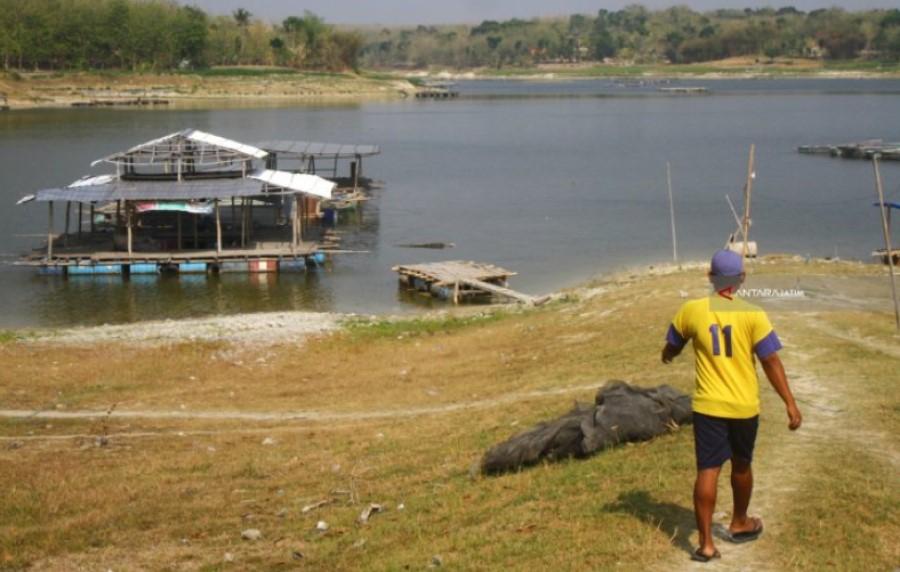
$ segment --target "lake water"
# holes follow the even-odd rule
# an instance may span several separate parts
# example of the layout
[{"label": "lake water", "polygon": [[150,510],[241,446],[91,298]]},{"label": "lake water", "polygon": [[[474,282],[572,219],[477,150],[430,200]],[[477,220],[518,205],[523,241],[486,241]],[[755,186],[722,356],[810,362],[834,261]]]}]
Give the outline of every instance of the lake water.
[{"label": "lake water", "polygon": [[[288,309],[371,313],[415,311],[423,305],[400,296],[392,264],[450,259],[489,261],[519,272],[511,286],[535,294],[563,288],[603,272],[671,259],[665,163],[671,161],[681,258],[706,258],[735,227],[724,195],[739,203],[750,143],[758,145],[752,235],[763,253],[784,252],[863,259],[882,242],[870,163],[797,154],[797,145],[838,143],[871,138],[900,139],[900,80],[732,80],[673,82],[669,85],[703,85],[711,91],[699,96],[661,95],[654,84],[606,81],[528,83],[491,81],[461,83],[462,98],[451,101],[398,101],[340,105],[314,105],[215,109],[18,111],[0,114],[0,254],[0,327],[94,324],[227,313]],[[91,160],[188,126],[247,142],[271,138],[380,144],[383,155],[366,161],[366,174],[387,183],[366,206],[360,218],[341,226],[345,248],[370,252],[336,257],[332,265],[306,275],[195,277],[138,279],[59,279],[8,265],[15,255],[42,243],[47,210],[38,204],[15,206],[16,199],[37,189],[66,184],[91,171]],[[900,164],[883,164],[886,192],[896,200],[900,194]],[[455,242],[453,250],[435,251],[398,248],[398,243]]]}]

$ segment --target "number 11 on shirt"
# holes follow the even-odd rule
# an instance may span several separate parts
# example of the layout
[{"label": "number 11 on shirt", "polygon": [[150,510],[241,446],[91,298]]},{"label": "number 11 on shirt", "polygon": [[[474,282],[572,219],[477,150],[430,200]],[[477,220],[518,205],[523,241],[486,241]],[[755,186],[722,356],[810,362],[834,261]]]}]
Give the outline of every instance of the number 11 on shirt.
[{"label": "number 11 on shirt", "polygon": [[[725,344],[725,357],[732,358],[732,325],[727,325],[722,328]],[[721,352],[719,337],[719,328],[718,324],[712,324],[709,329],[712,337],[713,356],[719,356]]]}]

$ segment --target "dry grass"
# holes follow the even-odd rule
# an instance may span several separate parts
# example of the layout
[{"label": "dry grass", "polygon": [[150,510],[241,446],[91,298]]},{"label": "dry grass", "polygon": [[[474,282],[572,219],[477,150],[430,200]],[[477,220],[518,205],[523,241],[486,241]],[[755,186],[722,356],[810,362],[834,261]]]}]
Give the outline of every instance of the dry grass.
[{"label": "dry grass", "polygon": [[[693,467],[690,431],[680,431],[649,443],[624,447],[587,460],[550,465],[498,478],[471,478],[469,470],[488,446],[538,421],[565,412],[573,399],[591,400],[592,389],[543,396],[527,392],[602,384],[608,378],[622,378],[647,386],[667,382],[687,391],[693,382],[688,358],[667,369],[657,363],[665,324],[681,302],[681,290],[693,296],[704,292],[703,276],[695,270],[648,277],[624,274],[588,287],[542,309],[438,321],[381,322],[353,327],[298,348],[289,345],[243,352],[221,345],[177,345],[165,348],[40,346],[12,341],[0,345],[0,399],[6,408],[87,409],[209,411],[310,411],[347,413],[338,421],[239,422],[224,420],[8,420],[0,423],[0,433],[16,438],[0,444],[0,569],[280,569],[298,566],[318,570],[425,568],[438,555],[447,568],[470,570],[555,568],[582,569],[677,567],[685,562],[693,531],[690,495]],[[787,344],[784,358],[790,374],[816,381],[797,387],[810,425],[800,436],[787,435],[777,397],[764,388],[764,418],[759,444],[759,492],[755,506],[764,507],[770,532],[746,557],[780,568],[886,569],[900,560],[894,436],[900,409],[894,389],[898,359],[865,344],[897,344],[886,313],[878,311],[806,311],[799,309],[772,310],[772,317]],[[878,270],[857,265],[801,264],[784,258],[754,267],[757,279],[813,274],[864,279]],[[355,520],[371,501],[388,508],[365,526]],[[828,334],[835,325],[841,335],[855,326],[861,345]],[[415,413],[425,408],[431,413],[379,418],[364,417],[370,411]],[[260,542],[241,541],[240,532],[249,527],[263,531]],[[324,498],[333,502],[305,514],[301,508]],[[473,401],[481,405],[461,411],[439,411]],[[314,529],[319,519],[331,525],[324,535]],[[93,439],[108,434],[105,447]]]}]

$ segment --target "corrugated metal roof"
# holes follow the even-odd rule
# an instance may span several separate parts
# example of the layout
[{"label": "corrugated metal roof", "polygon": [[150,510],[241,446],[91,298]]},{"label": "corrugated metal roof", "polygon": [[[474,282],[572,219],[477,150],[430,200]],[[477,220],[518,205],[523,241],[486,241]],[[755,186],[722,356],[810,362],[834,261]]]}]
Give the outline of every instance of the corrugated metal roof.
[{"label": "corrugated metal roof", "polygon": [[105,202],[120,200],[178,200],[221,199],[279,193],[268,188],[283,189],[289,194],[301,193],[329,199],[335,183],[314,175],[289,173],[285,171],[261,170],[250,174],[248,178],[193,180],[179,182],[171,181],[123,181],[109,175],[82,179],[67,187],[44,189],[22,198],[17,204],[33,201]]},{"label": "corrugated metal roof", "polygon": [[266,151],[280,155],[307,158],[311,157],[325,159],[366,157],[380,154],[380,148],[376,145],[355,145],[300,141],[275,140],[255,143],[254,145]]},{"label": "corrugated metal roof", "polygon": [[41,190],[34,193],[34,200],[41,202],[53,201],[90,202],[104,202],[120,200],[186,200],[226,198],[258,195],[263,193],[263,184],[259,181],[251,179],[214,180],[171,182],[145,181],[115,181],[104,184],[75,187],[53,188]]},{"label": "corrugated metal roof", "polygon": [[327,199],[331,198],[333,189],[337,186],[335,183],[314,175],[306,174],[297,174],[284,171],[266,170],[251,173],[249,177],[269,184],[277,187],[313,195]]},{"label": "corrugated metal roof", "polygon": [[[207,145],[257,159],[261,159],[269,154],[265,151],[256,147],[194,129],[185,129],[135,146],[125,151],[116,153],[93,162],[92,167],[102,162],[109,162],[116,163],[131,155],[142,153],[153,153],[155,148],[180,140],[186,140]],[[166,148],[160,154],[161,158],[167,158],[172,149]]]}]

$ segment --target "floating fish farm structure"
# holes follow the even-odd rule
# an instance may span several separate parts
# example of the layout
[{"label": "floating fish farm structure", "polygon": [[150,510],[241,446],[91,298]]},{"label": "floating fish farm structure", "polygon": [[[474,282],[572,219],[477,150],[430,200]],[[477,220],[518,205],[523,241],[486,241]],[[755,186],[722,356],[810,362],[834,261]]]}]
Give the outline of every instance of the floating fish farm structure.
[{"label": "floating fish farm structure", "polygon": [[[350,177],[342,180],[344,194],[356,193],[361,183],[361,157],[379,153],[376,146],[352,146],[283,141],[249,145],[190,128],[97,160],[93,166],[103,163],[115,166],[115,173],[86,177],[65,187],[45,189],[22,198],[18,204],[36,202],[47,203],[49,225],[46,244],[23,257],[18,264],[38,267],[43,273],[75,275],[234,272],[271,272],[303,269],[324,259],[321,228],[311,222],[322,216],[322,205],[339,198],[338,183],[316,175],[316,159],[333,164],[331,175],[336,180],[339,159],[352,159]],[[65,229],[60,235],[54,229],[54,209],[60,205],[65,209]],[[278,169],[279,158],[284,165],[296,161],[295,170]]]}]

